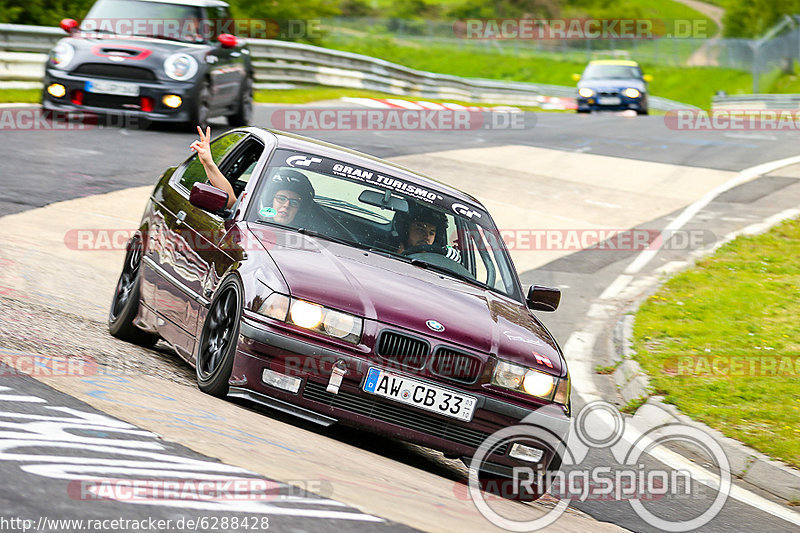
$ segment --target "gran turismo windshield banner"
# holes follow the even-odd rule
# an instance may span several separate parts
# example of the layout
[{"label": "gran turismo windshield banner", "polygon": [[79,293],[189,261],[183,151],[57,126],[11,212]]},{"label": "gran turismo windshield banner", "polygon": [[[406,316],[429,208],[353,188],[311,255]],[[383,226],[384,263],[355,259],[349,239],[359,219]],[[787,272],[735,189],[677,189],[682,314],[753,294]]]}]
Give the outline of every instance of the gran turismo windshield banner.
[{"label": "gran turismo windshield banner", "polygon": [[287,150],[278,150],[273,157],[271,165],[275,167],[286,166],[301,170],[305,169],[316,173],[339,177],[387,190],[431,204],[445,211],[467,219],[489,230],[494,231],[494,227],[488,214],[474,204],[468,204],[463,201],[436,190],[424,187],[405,179],[396,178],[367,168],[329,158]]}]

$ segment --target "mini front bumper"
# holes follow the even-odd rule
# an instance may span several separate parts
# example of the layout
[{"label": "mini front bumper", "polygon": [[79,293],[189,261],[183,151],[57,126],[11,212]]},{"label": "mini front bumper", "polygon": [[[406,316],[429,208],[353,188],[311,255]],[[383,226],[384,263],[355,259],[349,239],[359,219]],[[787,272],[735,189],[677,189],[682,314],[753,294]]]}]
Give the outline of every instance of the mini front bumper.
[{"label": "mini front bumper", "polygon": [[[240,337],[231,380],[231,396],[243,398],[326,425],[338,422],[440,450],[448,456],[469,458],[494,431],[521,423],[541,427],[550,438],[541,445],[545,453],[538,465],[547,467],[563,448],[569,433],[570,416],[557,406],[548,406],[539,409],[520,406],[470,389],[461,389],[446,381],[434,383],[478,398],[473,420],[465,422],[375,396],[361,390],[369,367],[381,367],[381,361],[366,354],[334,349],[288,336],[283,332],[272,330],[262,324],[243,319],[240,328]],[[487,459],[493,472],[510,472],[514,466],[537,466],[508,456],[512,443],[508,442]],[[262,373],[266,369],[302,379],[302,384],[296,394],[270,386],[262,381]],[[333,364],[340,360],[348,370],[337,395],[326,391]]]},{"label": "mini front bumper", "polygon": [[[133,83],[139,87],[139,97],[131,97],[85,92],[86,81],[100,81],[100,79],[78,75],[56,69],[46,68],[42,98],[43,109],[58,111],[77,111],[94,114],[141,118],[153,121],[178,122],[186,122],[192,119],[192,110],[195,106],[197,89],[193,83],[161,80],[149,81],[118,80],[127,83]],[[58,83],[64,86],[66,90],[65,96],[57,98],[47,93],[47,87],[53,83]],[[166,106],[162,101],[163,97],[171,94],[180,96],[182,100],[181,106],[175,109]],[[142,110],[141,101],[142,97],[150,99],[152,111]],[[83,103],[79,104],[72,101],[78,91],[83,92]]]}]

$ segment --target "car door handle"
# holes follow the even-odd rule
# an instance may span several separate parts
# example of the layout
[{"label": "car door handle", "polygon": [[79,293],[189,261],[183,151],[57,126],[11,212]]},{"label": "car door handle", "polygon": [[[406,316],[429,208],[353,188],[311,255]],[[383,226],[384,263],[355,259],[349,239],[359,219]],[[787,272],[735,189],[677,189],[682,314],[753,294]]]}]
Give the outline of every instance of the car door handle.
[{"label": "car door handle", "polygon": [[176,216],[177,220],[176,219],[176,224],[179,225],[183,224],[185,220],[186,216],[186,212],[184,211],[179,211]]}]

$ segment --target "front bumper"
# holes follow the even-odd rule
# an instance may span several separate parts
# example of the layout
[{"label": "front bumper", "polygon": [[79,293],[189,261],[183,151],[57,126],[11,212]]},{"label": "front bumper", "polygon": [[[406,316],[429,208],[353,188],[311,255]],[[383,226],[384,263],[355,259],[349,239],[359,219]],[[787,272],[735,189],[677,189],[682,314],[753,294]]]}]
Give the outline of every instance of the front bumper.
[{"label": "front bumper", "polygon": [[[145,81],[118,80],[128,83],[135,83],[139,88],[139,97],[134,97],[85,92],[86,81],[100,81],[89,76],[74,75],[68,72],[48,68],[45,73],[42,103],[44,109],[58,111],[76,111],[101,115],[132,117],[154,121],[177,122],[187,122],[192,119],[192,114],[197,96],[197,88],[194,83],[161,80]],[[169,108],[162,102],[162,98],[170,93],[181,97],[183,103],[177,109]],[[49,94],[46,89],[52,82],[64,85],[66,92],[65,96],[57,98]],[[152,103],[152,111],[142,110],[142,98],[149,98]],[[74,103],[73,99],[78,91],[83,92],[83,104]]]},{"label": "front bumper", "polygon": [[578,111],[609,110],[629,110],[643,111],[647,109],[647,100],[646,95],[641,95],[636,98],[630,98],[620,93],[612,98],[619,98],[619,103],[608,104],[606,103],[601,104],[597,95],[590,97],[586,97],[578,96],[576,99]]},{"label": "front bumper", "polygon": [[[464,422],[363,392],[362,387],[369,367],[382,367],[381,362],[364,354],[334,349],[295,338],[261,324],[242,319],[239,343],[231,379],[231,396],[245,398],[326,425],[339,422],[439,450],[449,456],[463,458],[471,457],[479,446],[495,431],[514,425],[525,419],[525,423],[544,428],[551,438],[540,447],[545,453],[537,465],[508,456],[511,442],[499,447],[487,460],[494,472],[510,472],[514,466],[548,466],[563,449],[569,432],[570,417],[558,406],[549,406],[539,409],[521,406],[478,392],[473,388],[463,389],[446,382],[434,382],[438,386],[445,387],[474,396],[478,399],[472,421]],[[300,378],[303,382],[296,394],[264,384],[261,376],[265,369]],[[348,370],[337,394],[326,392],[333,364],[342,361]]]}]

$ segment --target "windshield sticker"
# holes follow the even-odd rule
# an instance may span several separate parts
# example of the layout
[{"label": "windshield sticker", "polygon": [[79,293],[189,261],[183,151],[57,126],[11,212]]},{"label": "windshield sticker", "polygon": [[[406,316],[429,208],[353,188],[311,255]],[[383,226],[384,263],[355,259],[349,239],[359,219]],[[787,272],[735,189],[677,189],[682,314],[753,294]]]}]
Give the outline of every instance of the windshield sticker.
[{"label": "windshield sticker", "polygon": [[310,157],[302,155],[297,155],[286,158],[286,162],[290,167],[310,167],[311,164],[320,163],[322,162],[322,159],[317,157]]},{"label": "windshield sticker", "polygon": [[454,203],[451,207],[453,211],[457,214],[465,217],[471,219],[476,215],[479,219],[481,216],[481,214],[460,203]]},{"label": "windshield sticker", "polygon": [[271,218],[275,216],[276,216],[277,212],[274,208],[270,207],[265,207],[260,209],[259,213],[261,217],[267,218]]},{"label": "windshield sticker", "polygon": [[396,178],[387,177],[370,171],[340,164],[334,164],[332,168],[332,172],[337,175],[354,178],[369,184],[400,191],[431,203],[437,200],[443,200],[442,196],[434,192],[403,181]]},{"label": "windshield sticker", "polygon": [[285,165],[295,168],[306,168],[320,174],[339,177],[358,182],[381,189],[401,193],[414,199],[434,205],[445,210],[453,212],[483,226],[491,228],[491,221],[486,219],[479,207],[471,205],[446,194],[420,186],[411,181],[383,175],[377,171],[340,162],[334,159],[308,154],[299,154],[295,152],[279,150],[276,157],[279,161],[283,161]]}]

